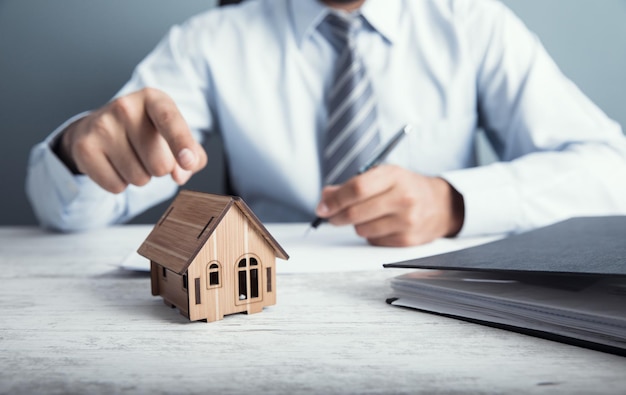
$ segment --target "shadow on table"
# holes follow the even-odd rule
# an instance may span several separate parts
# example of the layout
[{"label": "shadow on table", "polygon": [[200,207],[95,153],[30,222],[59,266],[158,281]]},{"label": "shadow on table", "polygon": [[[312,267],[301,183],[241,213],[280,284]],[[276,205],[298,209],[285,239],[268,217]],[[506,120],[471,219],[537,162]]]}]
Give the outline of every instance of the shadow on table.
[{"label": "shadow on table", "polygon": [[94,297],[100,300],[103,307],[116,309],[116,316],[135,321],[144,319],[163,323],[188,324],[191,322],[187,318],[181,315],[178,309],[168,307],[163,302],[162,298],[153,296],[150,287],[150,273],[133,271],[118,268],[90,278],[92,282],[90,288]]}]

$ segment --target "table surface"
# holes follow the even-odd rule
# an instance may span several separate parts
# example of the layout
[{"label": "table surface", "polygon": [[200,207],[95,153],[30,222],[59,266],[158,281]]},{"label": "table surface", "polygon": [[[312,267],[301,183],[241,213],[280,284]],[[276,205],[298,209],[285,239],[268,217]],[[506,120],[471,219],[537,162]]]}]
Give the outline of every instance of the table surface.
[{"label": "table surface", "polygon": [[559,394],[626,393],[626,358],[425,313],[389,306],[384,302],[390,291],[388,279],[405,272],[399,269],[340,272],[279,274],[277,280],[278,304],[253,315],[237,314],[213,323],[191,322],[150,294],[150,275],[122,270],[117,265],[140,244],[148,229],[144,226],[120,226],[79,234],[54,234],[32,227],[0,227],[0,393],[21,394],[205,393],[226,394],[234,393],[407,394],[485,394],[498,393]]}]

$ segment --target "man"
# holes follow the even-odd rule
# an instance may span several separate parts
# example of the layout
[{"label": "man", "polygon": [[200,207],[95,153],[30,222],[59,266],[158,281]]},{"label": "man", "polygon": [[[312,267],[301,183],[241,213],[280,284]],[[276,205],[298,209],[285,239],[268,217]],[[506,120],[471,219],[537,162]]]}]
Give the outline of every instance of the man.
[{"label": "man", "polygon": [[[42,225],[63,230],[76,230],[122,222],[171,195],[207,162],[206,154],[199,143],[204,132],[222,132],[233,187],[264,221],[309,221],[317,214],[335,225],[354,225],[357,233],[375,245],[416,245],[446,236],[523,231],[572,216],[626,213],[626,141],[618,125],[610,120],[561,74],[534,35],[504,6],[492,0],[344,0],[258,0],[207,12],[173,28],[155,50],[137,67],[131,79],[111,102],[96,110],[71,119],[32,151],[26,190]],[[368,128],[368,146],[385,142],[402,126],[409,123],[414,131],[388,158],[390,162],[355,177],[326,181],[333,123],[354,104],[334,98],[345,69],[359,70],[359,96],[367,92],[368,116],[357,109],[347,125],[369,119],[377,126]],[[483,128],[502,162],[475,168],[474,139],[477,128]],[[350,65],[338,66],[349,58]]]}]

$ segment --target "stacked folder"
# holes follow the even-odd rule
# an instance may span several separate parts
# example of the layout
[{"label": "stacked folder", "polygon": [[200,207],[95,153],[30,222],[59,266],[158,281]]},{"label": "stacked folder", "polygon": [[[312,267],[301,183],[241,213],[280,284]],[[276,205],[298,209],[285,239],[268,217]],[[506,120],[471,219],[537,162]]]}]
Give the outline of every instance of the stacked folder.
[{"label": "stacked folder", "polygon": [[542,228],[472,248],[419,259],[389,264],[384,267],[400,267],[426,270],[413,271],[392,279],[393,296],[387,301],[393,305],[413,308],[522,332],[600,350],[626,355],[626,216],[575,218]]}]

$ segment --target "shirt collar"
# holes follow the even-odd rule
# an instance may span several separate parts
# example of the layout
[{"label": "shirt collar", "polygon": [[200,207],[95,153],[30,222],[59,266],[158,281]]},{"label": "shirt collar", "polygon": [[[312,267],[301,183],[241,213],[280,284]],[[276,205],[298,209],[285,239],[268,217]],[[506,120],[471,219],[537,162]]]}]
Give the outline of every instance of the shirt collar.
[{"label": "shirt collar", "polygon": [[[366,0],[364,4],[361,8],[361,13],[370,26],[392,44],[397,38],[399,22],[402,10],[402,2],[397,0]],[[320,0],[291,0],[289,3],[291,10],[291,16],[297,41],[299,45],[316,31],[318,25],[328,13],[330,9],[323,4]]]}]

